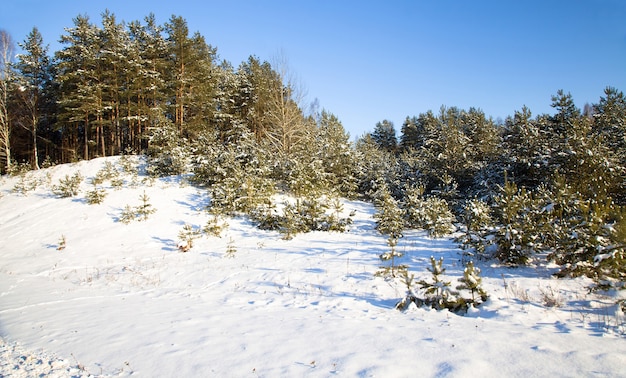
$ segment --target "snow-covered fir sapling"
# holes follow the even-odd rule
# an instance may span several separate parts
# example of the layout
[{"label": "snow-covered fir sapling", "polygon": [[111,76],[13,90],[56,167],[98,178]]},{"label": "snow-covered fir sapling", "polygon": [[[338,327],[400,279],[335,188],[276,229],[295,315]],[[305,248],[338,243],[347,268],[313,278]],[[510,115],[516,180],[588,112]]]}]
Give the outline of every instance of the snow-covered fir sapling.
[{"label": "snow-covered fir sapling", "polygon": [[472,296],[471,303],[476,306],[484,302],[488,299],[488,295],[486,291],[482,288],[482,279],[480,276],[480,269],[474,266],[473,262],[469,261],[464,270],[464,276],[458,280],[462,283],[456,287],[459,290],[469,290]]},{"label": "snow-covered fir sapling", "polygon": [[107,161],[104,165],[96,174],[92,179],[92,183],[95,185],[98,184],[102,184],[105,180],[110,180],[119,175],[118,171],[115,167],[111,162]]},{"label": "snow-covered fir sapling", "polygon": [[59,250],[60,251],[65,249],[66,247],[66,239],[65,235],[62,234],[60,238],[58,243],[57,250]]},{"label": "snow-covered fir sapling", "polygon": [[450,295],[450,281],[444,281],[442,276],[445,272],[445,268],[443,266],[443,258],[441,258],[437,261],[432,255],[430,258],[431,267],[427,268],[431,273],[432,277],[432,281],[428,282],[424,280],[420,280],[418,283],[421,289],[423,289],[427,297],[426,302],[433,305],[436,309],[441,309],[446,307],[445,305]]},{"label": "snow-covered fir sapling", "polygon": [[[19,194],[26,195],[30,191],[32,191],[36,189],[38,185],[38,181],[27,171],[23,172],[18,170],[16,174],[19,178],[19,181],[15,185],[12,190],[16,193],[21,193]],[[14,175],[10,172],[9,174]]]},{"label": "snow-covered fir sapling", "polygon": [[178,235],[180,242],[178,245],[179,250],[185,252],[192,248],[193,248],[193,241],[201,236],[201,231],[199,228],[195,228],[189,224],[185,224],[181,230]]},{"label": "snow-covered fir sapling", "polygon": [[489,243],[485,237],[491,227],[493,227],[493,221],[491,218],[489,206],[484,201],[477,199],[471,199],[464,204],[461,217],[461,220],[464,226],[464,234],[454,240],[465,250],[464,255],[471,258],[476,253],[480,255],[484,255]]},{"label": "snow-covered fir sapling", "polygon": [[403,311],[409,308],[410,304],[413,303],[418,307],[420,307],[425,303],[415,292],[413,287],[414,283],[414,274],[409,275],[408,270],[403,270],[401,279],[404,284],[406,288],[407,293],[405,297],[396,304],[395,308],[398,310]]}]

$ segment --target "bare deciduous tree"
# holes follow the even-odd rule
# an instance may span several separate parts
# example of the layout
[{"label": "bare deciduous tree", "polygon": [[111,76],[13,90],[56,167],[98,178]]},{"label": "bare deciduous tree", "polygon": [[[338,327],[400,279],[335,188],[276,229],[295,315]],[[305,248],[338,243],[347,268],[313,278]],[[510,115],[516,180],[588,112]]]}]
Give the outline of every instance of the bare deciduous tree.
[{"label": "bare deciduous tree", "polygon": [[276,58],[275,66],[280,80],[275,83],[277,87],[272,89],[267,115],[271,128],[267,131],[265,135],[275,149],[279,154],[288,155],[294,146],[301,142],[307,131],[307,126],[300,106],[304,99],[305,95],[305,91],[302,86],[295,78],[289,70],[285,59]]},{"label": "bare deciduous tree", "polygon": [[9,86],[11,78],[11,64],[13,48],[13,42],[9,33],[4,30],[0,30],[0,161],[5,158],[5,168],[7,171],[11,168],[10,153],[10,122],[8,110],[8,98]]}]

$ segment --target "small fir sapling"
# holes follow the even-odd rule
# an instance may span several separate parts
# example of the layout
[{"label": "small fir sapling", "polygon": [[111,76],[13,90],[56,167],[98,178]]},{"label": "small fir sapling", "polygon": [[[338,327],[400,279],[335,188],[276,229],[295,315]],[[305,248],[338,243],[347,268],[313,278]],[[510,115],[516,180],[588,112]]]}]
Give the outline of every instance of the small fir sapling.
[{"label": "small fir sapling", "polygon": [[126,205],[121,214],[119,218],[119,221],[125,224],[128,224],[134,220],[135,220],[136,216],[135,209],[133,209],[130,205]]},{"label": "small fir sapling", "polygon": [[221,219],[219,214],[213,213],[209,219],[203,230],[207,235],[212,236],[220,237],[223,230],[229,226],[227,222]]},{"label": "small fir sapling", "polygon": [[226,254],[226,257],[230,258],[234,258],[236,254],[237,250],[233,240],[234,239],[230,238],[228,243],[227,246],[225,254]]},{"label": "small fir sapling", "polygon": [[376,227],[380,234],[388,235],[387,244],[390,248],[390,251],[380,255],[381,260],[386,261],[390,261],[391,265],[388,267],[382,267],[381,271],[376,274],[380,276],[387,276],[396,277],[397,271],[405,270],[407,266],[395,266],[396,258],[403,257],[402,253],[396,250],[397,242],[403,235],[404,224],[402,211],[385,185],[380,191],[376,203],[376,213],[373,215],[376,220]]},{"label": "small fir sapling", "polygon": [[59,240],[57,248],[58,251],[64,250],[66,247],[66,240],[65,235],[62,234]]},{"label": "small fir sapling", "polygon": [[403,270],[401,279],[406,287],[407,293],[405,297],[396,304],[395,308],[398,310],[403,311],[409,308],[412,302],[418,307],[423,306],[424,302],[415,292],[413,288],[414,282],[414,274],[409,275],[408,270]]},{"label": "small fir sapling", "polygon": [[434,257],[430,256],[431,267],[427,268],[431,273],[432,277],[432,282],[428,282],[424,280],[417,281],[421,289],[425,291],[426,297],[425,303],[431,304],[433,308],[440,309],[447,308],[446,304],[451,296],[450,289],[451,281],[444,281],[442,277],[446,270],[443,266],[443,258],[441,258],[437,261]]},{"label": "small fir sapling", "polygon": [[121,214],[119,218],[119,221],[125,224],[129,224],[133,220],[143,221],[147,220],[149,215],[157,211],[149,202],[149,198],[144,190],[143,194],[140,197],[141,205],[134,207],[129,206],[131,205],[126,205]]},{"label": "small fir sapling", "polygon": [[[488,295],[481,285],[480,271],[470,262],[465,269],[463,278],[458,279],[461,284],[456,289],[471,291],[472,298],[465,298],[457,292],[450,290],[451,282],[444,280],[443,276],[445,272],[443,265],[443,257],[438,260],[431,256],[430,260],[431,266],[427,269],[431,274],[432,278],[430,282],[423,280],[414,283],[414,275],[409,275],[407,271],[403,271],[401,278],[407,289],[407,295],[395,305],[397,310],[407,310],[412,302],[418,307],[425,305],[438,310],[447,309],[456,313],[462,313],[466,312],[470,304],[477,306],[483,303],[488,299]],[[419,290],[424,291],[425,297],[421,298],[417,295],[413,284],[419,285]]]},{"label": "small fir sapling", "polygon": [[140,197],[141,204],[136,208],[136,210],[137,216],[139,221],[143,221],[147,220],[149,215],[157,211],[156,210],[149,202],[150,200],[145,191],[145,189],[143,193]]},{"label": "small fir sapling", "polygon": [[77,195],[79,191],[79,187],[83,179],[82,175],[78,172],[77,172],[71,176],[67,175],[59,181],[59,185],[54,185],[52,188],[53,193],[63,198],[70,197]]},{"label": "small fir sapling", "polygon": [[97,187],[96,182],[95,180],[92,180],[93,185],[93,189],[87,192],[86,195],[86,199],[88,204],[99,204],[103,201],[107,194],[106,190],[102,188]]},{"label": "small fir sapling", "polygon": [[193,248],[193,241],[201,236],[201,231],[199,228],[195,228],[189,224],[184,224],[183,229],[179,232],[178,236],[181,241],[178,245],[179,251],[186,252],[192,248]]},{"label": "small fir sapling", "polygon": [[465,251],[464,255],[472,257],[475,253],[482,256],[485,252],[489,245],[489,241],[485,238],[491,227],[493,227],[493,221],[491,218],[489,206],[484,201],[477,199],[471,199],[463,205],[461,220],[464,225],[464,234],[455,239]]},{"label": "small fir sapling", "polygon": [[458,280],[462,283],[456,287],[459,290],[469,290],[472,296],[470,304],[471,303],[476,306],[484,302],[488,299],[488,295],[482,287],[482,279],[480,276],[480,269],[475,267],[473,262],[469,261],[464,270],[464,276]]}]

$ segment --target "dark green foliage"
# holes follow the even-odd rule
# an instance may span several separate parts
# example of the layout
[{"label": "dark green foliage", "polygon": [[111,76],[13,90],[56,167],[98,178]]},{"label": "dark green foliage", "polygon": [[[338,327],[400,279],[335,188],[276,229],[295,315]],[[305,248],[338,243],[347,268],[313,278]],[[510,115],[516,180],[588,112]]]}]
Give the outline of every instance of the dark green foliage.
[{"label": "dark green foliage", "polygon": [[395,152],[397,145],[397,141],[395,128],[392,121],[384,120],[377,123],[371,136],[374,142],[380,149],[385,150],[389,152]]}]

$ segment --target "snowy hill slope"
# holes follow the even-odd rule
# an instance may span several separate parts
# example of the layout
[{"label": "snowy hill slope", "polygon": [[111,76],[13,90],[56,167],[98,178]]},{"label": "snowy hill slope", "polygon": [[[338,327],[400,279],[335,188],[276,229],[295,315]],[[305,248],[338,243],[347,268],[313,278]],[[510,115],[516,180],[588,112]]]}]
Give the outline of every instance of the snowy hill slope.
[{"label": "snowy hill slope", "polygon": [[[491,299],[464,316],[416,307],[402,313],[393,308],[406,291],[402,283],[373,276],[381,264],[378,255],[387,250],[386,238],[375,231],[372,205],[356,201],[344,201],[344,213],[355,212],[354,223],[347,233],[312,232],[284,241],[278,233],[259,230],[245,218],[231,218],[221,238],[202,236],[186,254],[178,251],[179,233],[186,224],[201,228],[208,221],[206,191],[187,184],[181,177],[154,180],[124,171],[118,156],[30,172],[23,177],[2,177],[0,186],[0,375],[19,376],[57,375],[152,376],[399,376],[622,376],[626,365],[625,316],[615,303],[621,293],[587,294],[585,279],[556,280],[549,265],[508,270],[485,261],[476,263],[482,269],[483,285]],[[397,247],[406,254],[402,261],[417,278],[428,278],[429,256],[443,257],[448,279],[455,281],[462,276],[461,252],[450,239],[430,239],[423,232],[407,231]],[[88,205],[84,195],[94,187],[88,183],[108,163],[113,164],[123,180],[119,186],[103,181],[106,196],[101,204]],[[145,221],[119,222],[125,206],[137,207],[144,192],[155,211]],[[77,172],[82,174],[81,192],[75,197],[59,198],[51,190],[60,180]],[[14,190],[26,187],[25,194]]]}]

